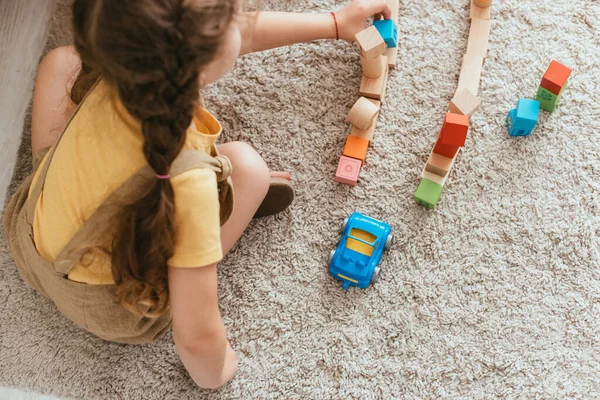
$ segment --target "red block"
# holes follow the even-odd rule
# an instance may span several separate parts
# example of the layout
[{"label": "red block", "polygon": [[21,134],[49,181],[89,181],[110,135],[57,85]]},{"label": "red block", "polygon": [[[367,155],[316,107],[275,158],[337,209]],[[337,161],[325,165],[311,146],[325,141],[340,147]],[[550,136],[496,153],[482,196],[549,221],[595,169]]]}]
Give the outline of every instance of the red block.
[{"label": "red block", "polygon": [[461,147],[465,145],[469,127],[469,117],[466,115],[447,113],[446,114],[440,135],[440,140],[437,140],[445,145]]},{"label": "red block", "polygon": [[550,65],[543,77],[540,86],[544,88],[557,95],[559,95],[562,89],[566,83],[573,69],[571,69],[554,60],[553,60]]},{"label": "red block", "polygon": [[460,148],[460,146],[447,145],[442,143],[441,138],[441,132],[440,135],[434,147],[433,152],[446,157],[450,158],[454,158]]}]

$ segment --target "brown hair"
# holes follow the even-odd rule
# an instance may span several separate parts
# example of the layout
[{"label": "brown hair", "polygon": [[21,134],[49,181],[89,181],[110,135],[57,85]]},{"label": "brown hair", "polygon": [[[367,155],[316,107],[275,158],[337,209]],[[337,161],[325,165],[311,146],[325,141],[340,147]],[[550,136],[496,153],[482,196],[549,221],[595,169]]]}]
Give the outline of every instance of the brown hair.
[{"label": "brown hair", "polygon": [[[140,121],[144,140],[143,151],[149,165],[159,175],[168,175],[170,166],[182,148],[200,96],[199,75],[202,68],[215,58],[238,8],[238,0],[75,0],[73,7],[75,46],[82,60],[82,68],[70,95],[77,105],[100,77],[115,88],[124,106],[130,114]],[[138,197],[123,206],[116,219],[108,224],[116,224],[111,246],[112,274],[117,286],[118,299],[123,306],[132,311],[151,317],[159,316],[167,309],[169,300],[167,276],[167,261],[173,256],[175,239],[174,218],[174,193],[170,180],[155,179],[142,189]]]}]

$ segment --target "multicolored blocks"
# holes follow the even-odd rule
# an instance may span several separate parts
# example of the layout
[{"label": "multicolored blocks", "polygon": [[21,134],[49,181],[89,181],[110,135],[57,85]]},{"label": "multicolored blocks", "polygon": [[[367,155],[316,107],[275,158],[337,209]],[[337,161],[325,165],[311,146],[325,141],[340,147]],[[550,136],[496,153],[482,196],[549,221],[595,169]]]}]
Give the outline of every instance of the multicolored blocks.
[{"label": "multicolored blocks", "polygon": [[521,98],[518,102],[517,107],[511,110],[508,115],[506,120],[508,128],[508,132],[510,136],[529,136],[537,124],[539,116],[540,102],[535,100]]},{"label": "multicolored blocks", "polygon": [[429,208],[435,208],[441,196],[445,182],[461,148],[465,145],[469,127],[469,116],[461,114],[449,112],[445,116],[441,130],[435,145],[429,157],[425,167],[421,175],[421,180],[414,197],[416,202]]},{"label": "multicolored blocks", "polygon": [[554,60],[550,65],[543,77],[538,90],[536,99],[540,102],[540,108],[548,112],[552,112],[554,111],[567,84],[572,71],[573,70]]},{"label": "multicolored blocks", "polygon": [[397,47],[398,39],[398,32],[396,24],[393,20],[389,19],[390,20],[374,20],[373,24],[379,32],[382,37],[389,48],[393,48]]}]

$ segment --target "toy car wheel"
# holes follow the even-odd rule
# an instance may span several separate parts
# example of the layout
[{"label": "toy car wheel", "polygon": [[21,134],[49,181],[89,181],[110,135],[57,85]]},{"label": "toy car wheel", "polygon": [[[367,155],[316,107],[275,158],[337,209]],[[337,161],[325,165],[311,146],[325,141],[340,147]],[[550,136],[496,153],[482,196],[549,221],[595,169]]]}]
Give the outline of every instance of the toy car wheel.
[{"label": "toy car wheel", "polygon": [[380,276],[380,270],[381,270],[380,266],[377,266],[374,270],[371,279],[371,283],[375,283],[379,280]]},{"label": "toy car wheel", "polygon": [[334,256],[336,252],[336,249],[333,249],[330,253],[328,257],[328,265],[330,266]]},{"label": "toy car wheel", "polygon": [[346,217],[343,222],[341,227],[341,231],[342,233],[344,232],[349,220],[349,217]]},{"label": "toy car wheel", "polygon": [[394,240],[393,234],[390,233],[387,237],[385,242],[384,249],[386,251],[388,251],[391,247],[393,243],[393,238]]}]

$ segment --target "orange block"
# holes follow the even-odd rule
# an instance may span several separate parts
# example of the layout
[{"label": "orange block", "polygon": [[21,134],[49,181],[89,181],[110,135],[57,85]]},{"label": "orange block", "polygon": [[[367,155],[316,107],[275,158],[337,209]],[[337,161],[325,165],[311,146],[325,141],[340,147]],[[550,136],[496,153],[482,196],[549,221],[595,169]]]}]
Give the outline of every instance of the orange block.
[{"label": "orange block", "polygon": [[469,117],[466,115],[450,113],[446,113],[440,136],[440,142],[446,145],[457,146],[464,146],[467,137],[469,126]]},{"label": "orange block", "polygon": [[345,147],[343,153],[344,156],[353,158],[359,160],[364,163],[368,149],[369,144],[369,140],[360,137],[354,136],[348,136]]},{"label": "orange block", "polygon": [[458,146],[443,144],[441,140],[441,131],[440,134],[436,143],[433,150],[434,153],[450,158],[454,158],[460,148],[460,146]]},{"label": "orange block", "polygon": [[554,60],[553,60],[550,65],[543,77],[540,86],[544,88],[557,95],[559,95],[562,89],[566,83],[573,70]]}]

